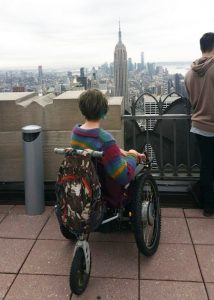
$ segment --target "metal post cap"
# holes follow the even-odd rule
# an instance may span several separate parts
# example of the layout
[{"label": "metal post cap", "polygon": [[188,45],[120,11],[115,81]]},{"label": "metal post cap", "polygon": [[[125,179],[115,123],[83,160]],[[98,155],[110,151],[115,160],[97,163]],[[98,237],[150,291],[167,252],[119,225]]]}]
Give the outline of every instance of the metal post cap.
[{"label": "metal post cap", "polygon": [[42,131],[42,127],[37,125],[29,125],[22,127],[22,129],[23,133],[35,133],[40,132]]}]

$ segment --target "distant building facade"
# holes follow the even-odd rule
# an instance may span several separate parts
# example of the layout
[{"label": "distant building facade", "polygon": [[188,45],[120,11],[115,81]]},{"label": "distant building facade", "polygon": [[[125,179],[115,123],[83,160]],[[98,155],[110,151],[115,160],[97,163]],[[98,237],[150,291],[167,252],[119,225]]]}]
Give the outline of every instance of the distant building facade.
[{"label": "distant building facade", "polygon": [[39,65],[38,68],[38,82],[41,86],[43,82],[43,74],[42,65]]},{"label": "distant building facade", "polygon": [[144,53],[145,52],[141,52],[141,69],[142,71],[145,67]]},{"label": "distant building facade", "polygon": [[128,97],[128,84],[127,63],[127,54],[125,45],[122,42],[120,24],[119,26],[119,38],[118,42],[115,47],[114,56],[114,95],[117,96],[123,96],[124,98],[125,108],[127,107]]}]

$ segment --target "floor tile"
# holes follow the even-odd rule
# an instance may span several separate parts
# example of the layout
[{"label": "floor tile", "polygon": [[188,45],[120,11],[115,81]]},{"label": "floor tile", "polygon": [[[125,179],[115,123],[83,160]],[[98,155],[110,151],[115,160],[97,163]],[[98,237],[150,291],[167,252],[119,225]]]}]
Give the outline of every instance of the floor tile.
[{"label": "floor tile", "polygon": [[182,244],[160,244],[158,250],[154,256],[150,257],[145,257],[141,256],[141,266],[140,271],[141,279],[169,280],[197,281],[202,281],[194,250],[192,245]]},{"label": "floor tile", "polygon": [[32,274],[69,275],[70,268],[73,255],[74,243],[68,241],[38,240],[34,246],[24,265],[21,270],[21,273]]},{"label": "floor tile", "polygon": [[167,217],[171,218],[169,217],[176,218],[184,218],[184,213],[182,208],[161,208],[161,213],[162,217]]},{"label": "floor tile", "polygon": [[214,300],[214,283],[206,283],[206,285],[209,297],[209,300]]},{"label": "floor tile", "polygon": [[0,205],[0,214],[2,214],[9,213],[14,206],[15,205]]},{"label": "floor tile", "polygon": [[0,237],[13,238],[25,238],[34,239],[37,237],[48,218],[48,216],[47,215],[31,216],[24,215],[11,213],[1,222],[0,227]]},{"label": "floor tile", "polygon": [[124,278],[131,278],[135,279],[138,278],[138,252],[137,247],[135,243],[111,242],[90,242],[90,246],[92,258],[92,268],[91,275],[97,277],[103,277]]},{"label": "floor tile", "polygon": [[198,244],[214,244],[214,220],[212,219],[198,219],[191,218],[187,219],[188,224],[193,241],[193,243]]},{"label": "floor tile", "polygon": [[52,214],[50,218],[40,234],[38,238],[39,239],[50,239],[65,240],[65,239],[61,233],[59,227],[60,229],[59,224],[55,215],[56,214]]},{"label": "floor tile", "polygon": [[90,234],[89,241],[98,241],[115,242],[135,242],[134,233],[130,231],[120,231],[122,232],[105,233],[97,232],[93,232]]},{"label": "floor tile", "polygon": [[140,290],[141,300],[182,300],[208,300],[204,285],[203,283],[189,282],[184,282],[162,281],[157,281],[143,280],[142,282],[141,280]]},{"label": "floor tile", "polygon": [[41,300],[52,299],[63,300],[70,299],[70,295],[69,280],[67,276],[54,276],[32,275],[18,275],[15,281],[5,299],[6,300]]},{"label": "floor tile", "polygon": [[160,242],[163,243],[186,243],[191,244],[191,240],[185,218],[162,218],[161,233],[161,237]]},{"label": "floor tile", "polygon": [[24,261],[30,250],[34,242],[34,241],[30,240],[12,239],[0,239],[0,245],[1,243],[0,250],[0,272],[3,273],[16,273],[19,269]]},{"label": "floor tile", "polygon": [[208,217],[203,216],[203,210],[199,209],[184,209],[184,211],[185,217],[190,218],[198,218],[213,219],[214,217],[214,216]]},{"label": "floor tile", "polygon": [[6,215],[4,214],[0,214],[0,222],[3,220]]},{"label": "floor tile", "polygon": [[214,245],[211,246],[207,245],[196,245],[195,248],[196,248],[196,252],[199,262],[205,282],[210,282],[214,283]]},{"label": "floor tile", "polygon": [[[12,210],[9,212],[12,213],[22,215],[27,215],[26,210],[26,209],[25,205],[18,205],[14,206]],[[44,212],[41,214],[44,215],[50,216],[50,214],[52,214],[54,208],[52,207],[54,206],[46,206]],[[41,215],[36,215],[39,216]]]},{"label": "floor tile", "polygon": [[12,283],[15,277],[15,274],[0,274],[0,300],[4,300],[3,299],[5,295]]},{"label": "floor tile", "polygon": [[98,299],[103,300],[120,300],[118,299],[127,300],[137,300],[138,298],[138,281],[136,280],[124,279],[119,279],[99,278],[90,278],[89,284],[85,292],[80,296],[72,295],[72,300],[94,300]]}]

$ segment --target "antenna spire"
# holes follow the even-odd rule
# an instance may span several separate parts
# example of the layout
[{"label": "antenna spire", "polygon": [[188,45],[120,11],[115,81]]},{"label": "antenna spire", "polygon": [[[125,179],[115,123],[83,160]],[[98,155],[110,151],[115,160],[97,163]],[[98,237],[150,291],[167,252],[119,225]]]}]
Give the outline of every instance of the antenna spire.
[{"label": "antenna spire", "polygon": [[121,36],[122,37],[120,23],[120,19],[119,21],[119,42],[122,42]]}]

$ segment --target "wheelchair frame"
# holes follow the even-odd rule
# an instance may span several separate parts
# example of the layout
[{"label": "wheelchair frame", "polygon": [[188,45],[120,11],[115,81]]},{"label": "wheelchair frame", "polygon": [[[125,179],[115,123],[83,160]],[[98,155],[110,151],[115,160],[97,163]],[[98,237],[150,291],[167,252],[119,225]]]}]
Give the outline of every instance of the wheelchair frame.
[{"label": "wheelchair frame", "polygon": [[[130,202],[131,204],[131,210],[127,219],[123,215],[125,207],[114,209],[118,212],[113,216],[103,220],[101,224],[105,224],[117,219],[120,222],[125,219],[131,220],[135,237],[136,243],[140,252],[146,256],[151,256],[157,251],[159,244],[161,228],[161,215],[158,190],[156,182],[150,172],[151,168],[151,162],[147,159],[145,163],[138,165],[135,171],[135,175],[134,180],[124,187],[128,190],[130,187],[133,191]],[[60,224],[61,232],[65,238],[73,240],[77,239],[73,254],[73,256],[70,273],[70,287],[73,292],[78,295],[82,294],[86,288],[90,277],[91,263],[91,258],[90,247],[88,241],[89,234],[83,233],[76,237],[72,231]],[[72,155],[72,150],[77,154],[82,155],[86,150],[67,148],[55,148],[53,152],[60,154]],[[87,150],[91,157],[102,157],[103,153],[99,151]],[[147,240],[150,233],[146,237],[147,228],[149,228],[149,233],[152,226],[153,229],[151,241]],[[55,210],[59,221],[59,217],[57,214],[58,207],[55,205]]]}]

